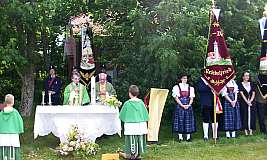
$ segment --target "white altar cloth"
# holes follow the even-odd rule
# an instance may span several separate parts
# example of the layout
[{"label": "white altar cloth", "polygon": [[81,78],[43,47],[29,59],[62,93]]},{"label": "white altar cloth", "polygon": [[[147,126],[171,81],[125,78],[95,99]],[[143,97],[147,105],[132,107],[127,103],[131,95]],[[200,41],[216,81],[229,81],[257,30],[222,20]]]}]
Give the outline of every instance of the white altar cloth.
[{"label": "white altar cloth", "polygon": [[104,134],[109,135],[117,134],[121,137],[121,122],[119,118],[119,110],[116,108],[103,105],[95,104],[97,105],[79,106],[44,106],[38,105],[36,108],[35,118],[34,125],[34,140],[39,136],[45,136],[51,133],[60,139],[61,142],[65,142],[67,139],[67,135],[72,125],[78,125],[79,130],[83,132],[86,139],[95,142],[96,138],[100,137]]}]

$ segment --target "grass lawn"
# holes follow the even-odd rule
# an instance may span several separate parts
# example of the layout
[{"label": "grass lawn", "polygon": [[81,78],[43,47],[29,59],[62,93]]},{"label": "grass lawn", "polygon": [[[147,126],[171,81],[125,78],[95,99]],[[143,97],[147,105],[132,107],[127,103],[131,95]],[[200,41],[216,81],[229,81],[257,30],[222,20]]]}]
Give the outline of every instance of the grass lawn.
[{"label": "grass lawn", "polygon": [[[267,160],[267,141],[266,136],[259,133],[257,133],[253,136],[249,137],[246,137],[239,133],[239,137],[235,139],[228,139],[224,138],[224,132],[220,133],[221,137],[219,141],[215,146],[213,140],[205,143],[202,139],[202,130],[199,124],[197,133],[193,134],[193,142],[190,143],[186,142],[179,143],[175,141],[175,137],[171,131],[171,124],[163,124],[161,129],[160,136],[160,145],[154,145],[148,146],[148,150],[143,156],[143,160],[179,160],[177,159],[186,160],[226,160]],[[57,160],[61,159],[68,160],[79,160],[79,158],[73,157],[60,157],[52,150],[57,147],[59,143],[58,139],[52,135],[47,136],[43,137],[39,137],[35,140],[33,140],[33,120],[29,119],[25,119],[25,132],[22,137],[21,141],[22,145],[22,156],[23,160]],[[103,153],[115,153],[118,148],[123,148],[124,144],[124,139],[119,137],[117,134],[113,136],[106,136],[99,139],[97,141],[101,148],[100,152],[94,157],[88,157],[87,160],[100,160]]]}]

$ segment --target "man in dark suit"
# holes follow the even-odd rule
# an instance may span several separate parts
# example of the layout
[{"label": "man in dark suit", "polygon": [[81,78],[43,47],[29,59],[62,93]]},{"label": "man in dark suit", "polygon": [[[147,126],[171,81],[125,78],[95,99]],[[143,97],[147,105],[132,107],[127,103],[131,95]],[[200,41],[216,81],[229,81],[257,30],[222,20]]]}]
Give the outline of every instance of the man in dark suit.
[{"label": "man in dark suit", "polygon": [[45,81],[45,103],[49,104],[49,94],[51,94],[51,99],[52,105],[59,105],[60,103],[60,98],[61,84],[62,86],[60,78],[56,75],[56,70],[54,66],[50,66],[49,73],[50,74],[46,80]]},{"label": "man in dark suit", "polygon": [[[209,124],[212,123],[212,128],[214,133],[214,95],[211,89],[205,79],[201,77],[199,80],[198,85],[198,89],[200,96],[200,100],[202,116],[203,124],[204,141],[207,141],[209,138],[208,134],[209,128]],[[217,120],[216,123],[216,131],[218,127],[218,121]],[[217,138],[217,135],[213,135],[213,138]],[[217,131],[216,132],[217,134]]]}]

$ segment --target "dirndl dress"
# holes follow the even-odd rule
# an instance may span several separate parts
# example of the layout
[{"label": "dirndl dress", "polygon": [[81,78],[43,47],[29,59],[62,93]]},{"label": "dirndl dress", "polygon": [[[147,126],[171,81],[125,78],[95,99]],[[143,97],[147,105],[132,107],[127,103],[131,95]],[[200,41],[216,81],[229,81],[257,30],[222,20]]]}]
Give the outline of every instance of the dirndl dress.
[{"label": "dirndl dress", "polygon": [[[225,100],[223,107],[224,119],[224,130],[227,131],[236,131],[241,129],[242,127],[240,112],[240,106],[238,101],[236,102],[236,106],[234,107],[232,107],[231,103],[229,101]],[[235,94],[231,88],[229,86],[227,89],[228,95],[231,100],[234,100],[235,98]]]},{"label": "dirndl dress", "polygon": [[[175,109],[173,127],[173,131],[178,133],[185,134],[190,134],[194,132],[196,132],[196,124],[194,114],[193,107],[191,106],[187,109],[182,108],[179,104],[177,104]],[[180,100],[182,104],[186,105],[189,104],[190,99],[189,94],[190,96],[190,89],[189,87],[188,91],[181,91],[179,84],[178,86],[180,90],[180,95],[179,100]]]}]

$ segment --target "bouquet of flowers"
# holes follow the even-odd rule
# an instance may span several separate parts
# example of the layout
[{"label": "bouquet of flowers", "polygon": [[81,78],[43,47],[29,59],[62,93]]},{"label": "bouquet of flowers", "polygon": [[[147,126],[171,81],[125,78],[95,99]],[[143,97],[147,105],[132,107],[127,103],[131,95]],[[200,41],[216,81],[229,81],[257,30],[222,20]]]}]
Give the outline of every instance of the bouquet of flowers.
[{"label": "bouquet of flowers", "polygon": [[121,106],[122,104],[123,103],[119,101],[116,97],[117,96],[112,95],[114,96],[110,96],[106,97],[105,101],[104,99],[104,104],[117,108]]},{"label": "bouquet of flowers", "polygon": [[68,134],[68,137],[67,142],[60,143],[59,148],[59,154],[63,156],[66,156],[71,154],[75,154],[83,156],[97,155],[95,154],[100,150],[99,145],[93,142],[85,140],[84,138],[84,134],[79,130],[77,125],[73,125],[71,129]]}]

